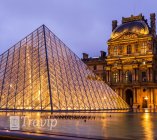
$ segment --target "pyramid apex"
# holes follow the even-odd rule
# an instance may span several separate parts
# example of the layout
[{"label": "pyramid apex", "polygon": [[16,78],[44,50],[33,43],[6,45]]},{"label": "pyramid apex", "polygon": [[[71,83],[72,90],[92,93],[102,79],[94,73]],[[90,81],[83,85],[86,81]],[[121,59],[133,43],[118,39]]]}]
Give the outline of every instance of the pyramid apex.
[{"label": "pyramid apex", "polygon": [[44,23],[42,26],[48,28]]},{"label": "pyramid apex", "polygon": [[45,24],[42,24],[43,27],[45,27]]}]

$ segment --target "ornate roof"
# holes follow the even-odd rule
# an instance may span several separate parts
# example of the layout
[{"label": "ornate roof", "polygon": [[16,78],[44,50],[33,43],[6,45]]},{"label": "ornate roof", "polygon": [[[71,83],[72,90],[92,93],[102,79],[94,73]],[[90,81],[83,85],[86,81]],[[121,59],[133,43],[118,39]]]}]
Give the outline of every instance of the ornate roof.
[{"label": "ornate roof", "polygon": [[144,35],[149,34],[149,28],[146,22],[142,20],[138,20],[140,21],[136,21],[128,22],[124,23],[116,27],[113,31],[111,35],[111,39],[113,39],[127,32],[135,33],[138,34],[142,34]]}]

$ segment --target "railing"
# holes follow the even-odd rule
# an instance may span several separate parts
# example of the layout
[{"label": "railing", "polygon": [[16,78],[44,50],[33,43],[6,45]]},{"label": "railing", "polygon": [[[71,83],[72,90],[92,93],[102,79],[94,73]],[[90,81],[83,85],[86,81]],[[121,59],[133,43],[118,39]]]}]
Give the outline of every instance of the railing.
[{"label": "railing", "polygon": [[157,81],[120,81],[114,82],[116,81],[112,81],[107,83],[110,85],[123,85],[121,84],[126,85],[139,85],[152,84],[157,83]]}]

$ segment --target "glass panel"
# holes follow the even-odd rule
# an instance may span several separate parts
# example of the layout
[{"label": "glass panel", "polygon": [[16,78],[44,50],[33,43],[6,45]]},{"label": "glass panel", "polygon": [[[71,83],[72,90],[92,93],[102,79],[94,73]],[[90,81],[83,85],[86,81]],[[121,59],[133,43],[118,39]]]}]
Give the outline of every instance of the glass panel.
[{"label": "glass panel", "polygon": [[[68,47],[45,26],[41,26],[36,30],[12,47],[7,51],[0,55],[0,109],[40,110],[38,111],[46,110],[51,111],[51,109],[55,110],[92,110],[115,109],[127,109],[128,107],[126,103],[107,85],[102,81],[91,71],[87,67]],[[117,47],[114,52],[117,53]]]}]

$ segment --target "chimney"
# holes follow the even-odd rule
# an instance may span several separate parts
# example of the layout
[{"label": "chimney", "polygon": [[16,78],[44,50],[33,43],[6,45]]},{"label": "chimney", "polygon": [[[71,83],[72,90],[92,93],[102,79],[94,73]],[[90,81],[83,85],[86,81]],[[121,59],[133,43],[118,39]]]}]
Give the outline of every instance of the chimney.
[{"label": "chimney", "polygon": [[117,26],[117,20],[113,20],[112,23],[112,32]]},{"label": "chimney", "polygon": [[83,53],[83,59],[88,59],[88,54],[87,53]]},{"label": "chimney", "polygon": [[101,54],[101,58],[105,58],[106,56],[106,52],[102,51],[100,51]]},{"label": "chimney", "polygon": [[150,16],[150,21],[151,29],[151,33],[155,38],[156,34],[156,18],[154,17],[156,17],[155,13],[151,13]]}]

